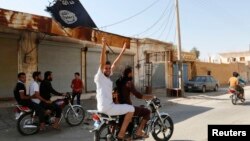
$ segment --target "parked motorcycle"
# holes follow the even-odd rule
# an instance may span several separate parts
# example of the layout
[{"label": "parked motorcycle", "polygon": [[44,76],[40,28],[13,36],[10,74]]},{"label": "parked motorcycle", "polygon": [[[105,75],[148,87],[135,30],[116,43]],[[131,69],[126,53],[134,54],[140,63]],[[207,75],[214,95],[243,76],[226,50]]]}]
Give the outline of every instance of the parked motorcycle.
[{"label": "parked motorcycle", "polygon": [[[31,135],[39,132],[39,126],[40,124],[38,116],[37,116],[35,111],[25,106],[20,105],[16,105],[15,112],[15,117],[17,121],[17,128],[20,134],[21,133],[23,135]],[[62,113],[62,114],[61,118],[59,122],[61,122],[62,118],[64,117],[67,123],[71,126],[75,126],[79,125],[83,122],[85,115],[85,110],[79,105],[72,105],[70,102],[72,97],[70,93],[66,93],[68,94],[61,99],[58,99],[53,102],[55,103],[61,107],[62,109],[67,106],[67,108],[65,114]],[[52,113],[48,115],[47,114],[46,123],[47,125],[51,125],[54,123],[55,117],[55,112],[52,111]]]},{"label": "parked motorcycle", "polygon": [[[174,126],[173,122],[171,118],[168,113],[159,112],[159,108],[161,107],[160,101],[158,98],[154,98],[154,99],[146,101],[146,107],[150,109],[152,114],[150,119],[147,123],[144,130],[147,135],[151,134],[156,141],[166,141],[170,139],[172,135],[174,130]],[[103,113],[101,113],[96,110],[89,110],[87,111],[93,115],[93,120],[95,121],[94,125],[94,129],[90,130],[90,132],[95,132],[94,137],[94,141],[99,141],[103,140],[108,141],[115,141],[117,140],[117,136],[119,132],[121,123],[120,124],[121,120],[120,121],[121,116],[110,116]],[[138,117],[134,116],[132,120],[132,125],[130,133],[129,133],[132,138],[136,137],[135,132],[136,134],[136,130],[139,125],[141,119]]]}]

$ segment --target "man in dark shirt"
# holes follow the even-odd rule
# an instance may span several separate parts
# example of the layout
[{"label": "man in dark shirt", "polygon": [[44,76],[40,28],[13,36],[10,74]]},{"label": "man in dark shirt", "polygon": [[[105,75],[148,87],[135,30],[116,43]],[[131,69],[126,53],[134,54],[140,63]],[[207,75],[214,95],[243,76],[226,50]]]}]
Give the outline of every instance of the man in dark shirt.
[{"label": "man in dark shirt", "polygon": [[[132,75],[132,68],[130,67],[128,67],[124,70],[123,75],[123,76],[119,78],[116,82],[117,89],[118,93],[118,98],[120,103],[123,104],[128,104],[132,105],[132,102],[130,98],[130,93],[132,93],[136,98],[141,99],[149,100],[154,98],[154,96],[152,95],[144,95],[137,91],[132,81],[133,80]],[[134,116],[137,116],[142,117],[141,123],[140,124],[137,129],[136,133],[137,137],[141,137],[144,138],[149,137],[143,133],[143,130],[147,122],[150,118],[150,110],[149,110],[146,108],[134,106],[135,108]]]},{"label": "man in dark shirt", "polygon": [[14,89],[14,96],[16,100],[18,103],[19,104],[23,106],[26,106],[34,110],[35,110],[39,117],[40,122],[41,120],[40,126],[40,130],[44,130],[44,124],[41,122],[44,121],[44,109],[40,106],[38,106],[40,105],[31,101],[31,100],[33,97],[26,94],[26,89],[25,85],[26,81],[26,74],[22,72],[18,74],[18,81]]},{"label": "man in dark shirt", "polygon": [[[45,99],[46,100],[50,100],[51,96],[51,94],[52,94],[60,96],[66,95],[61,93],[60,93],[55,90],[52,86],[51,81],[53,80],[52,73],[51,71],[46,71],[44,74],[44,80],[41,82],[40,87],[40,93],[41,97]],[[44,108],[46,109],[50,109],[56,112],[56,116],[54,125],[53,124],[53,128],[58,129],[59,129],[59,123],[62,111],[62,109],[55,103],[50,104],[42,103]]]}]

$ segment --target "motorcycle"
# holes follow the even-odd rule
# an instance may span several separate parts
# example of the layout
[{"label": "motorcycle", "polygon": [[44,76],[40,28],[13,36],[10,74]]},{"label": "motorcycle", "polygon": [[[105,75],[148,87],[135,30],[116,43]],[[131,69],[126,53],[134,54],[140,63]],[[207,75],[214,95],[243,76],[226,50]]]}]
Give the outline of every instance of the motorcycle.
[{"label": "motorcycle", "polygon": [[[146,101],[146,107],[151,110],[151,117],[149,121],[147,123],[144,129],[144,130],[147,135],[151,134],[156,141],[166,141],[170,139],[172,135],[174,130],[174,126],[173,122],[171,118],[168,113],[159,112],[159,108],[161,107],[160,101],[158,98],[154,98],[154,99]],[[103,113],[101,113],[96,110],[86,110],[92,115],[94,122],[94,129],[90,130],[90,132],[94,132],[94,141],[99,141],[103,140],[108,141],[115,141],[117,140],[117,136],[119,132],[121,123],[121,119],[120,121],[121,116],[110,116]],[[131,123],[133,125],[128,129],[131,129],[129,134],[134,140],[136,137],[136,130],[140,123],[140,117],[138,117],[134,116]]]},{"label": "motorcycle", "polygon": [[245,100],[241,95],[239,92],[234,89],[229,89],[229,93],[231,93],[231,96],[230,97],[233,105],[236,105],[238,100],[240,100],[242,103],[246,101]]},{"label": "motorcycle", "polygon": [[[16,106],[15,111],[15,118],[17,121],[17,128],[19,133],[23,135],[30,135],[35,134],[39,132],[39,126],[40,124],[38,116],[37,116],[35,111],[25,106],[19,105],[14,105]],[[64,117],[67,123],[71,126],[75,126],[80,125],[83,121],[85,117],[85,110],[79,105],[72,105],[70,101],[71,101],[71,97],[72,97],[70,93],[67,93],[62,99],[58,99],[52,102],[60,106],[62,109],[68,106],[64,115],[63,112],[61,118],[59,122],[60,123],[63,117]],[[46,115],[46,125],[49,126],[53,124],[55,120],[55,112],[51,111],[50,114]]]},{"label": "motorcycle", "polygon": [[[232,95],[230,97],[233,105],[236,105],[238,100],[240,100],[242,103],[245,102],[245,98],[241,96],[243,95],[239,93],[240,92],[235,89],[231,88],[229,88],[228,92],[230,92],[228,93]],[[239,83],[239,85],[242,89],[245,85],[245,83]]]}]

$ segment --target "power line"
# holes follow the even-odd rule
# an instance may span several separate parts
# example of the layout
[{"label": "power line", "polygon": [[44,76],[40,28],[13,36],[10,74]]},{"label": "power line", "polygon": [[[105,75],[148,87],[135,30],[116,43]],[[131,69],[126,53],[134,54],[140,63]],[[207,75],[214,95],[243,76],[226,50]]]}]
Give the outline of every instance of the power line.
[{"label": "power line", "polygon": [[[166,41],[168,39],[168,36],[170,35],[171,29],[173,29],[172,27],[173,27],[173,23],[174,23],[174,17],[175,17],[175,14],[173,14],[173,16],[172,16],[172,21],[168,32],[166,36]],[[174,12],[175,13],[175,12]],[[175,32],[176,32],[176,31]],[[176,34],[176,33],[175,34]]]},{"label": "power line", "polygon": [[116,22],[112,24],[106,25],[98,28],[104,28],[116,25],[122,23],[135,17],[146,11],[152,7],[161,0],[155,0],[154,2],[144,9],[133,15],[122,20]]},{"label": "power line", "polygon": [[[161,31],[161,29],[166,27],[166,23],[168,23],[168,21],[170,17],[169,17],[171,12],[172,12],[173,9],[172,8],[168,9],[170,10],[170,12],[168,16],[167,16],[165,20],[163,20],[162,25],[161,23],[160,28],[156,28],[158,29],[156,30],[152,33],[147,35],[148,34],[144,35],[149,37],[152,36]],[[171,2],[170,0],[169,2]],[[169,4],[170,6],[170,3]]]},{"label": "power line", "polygon": [[172,5],[171,9],[170,14],[169,12],[168,19],[169,19],[165,25],[165,26],[161,33],[158,37],[160,39],[161,38],[169,23],[171,17],[170,17],[173,12],[174,5],[173,7]]},{"label": "power line", "polygon": [[138,36],[148,31],[154,27],[163,17],[166,13],[167,10],[169,6],[169,4],[164,10],[160,17],[158,17],[160,18],[155,21],[157,22],[155,22],[149,27],[145,30],[139,33],[132,35],[133,36]]}]

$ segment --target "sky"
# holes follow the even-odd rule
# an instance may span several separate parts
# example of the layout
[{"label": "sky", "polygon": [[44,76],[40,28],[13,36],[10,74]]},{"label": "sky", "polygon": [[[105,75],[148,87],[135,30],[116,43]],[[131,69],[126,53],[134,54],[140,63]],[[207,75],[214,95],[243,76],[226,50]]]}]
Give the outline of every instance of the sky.
[{"label": "sky", "polygon": [[[216,54],[227,52],[246,51],[250,50],[250,0],[179,0],[180,22],[182,50],[185,51],[189,51],[195,46],[200,52],[200,60],[208,60],[208,56],[214,57],[219,56]],[[80,0],[82,4],[99,28],[101,30],[129,37],[144,38],[151,38],[176,44],[176,24],[174,4],[176,0],[104,0]],[[0,8],[24,12],[44,16],[51,17],[48,12],[44,11],[45,7],[54,0],[0,0]]]}]

